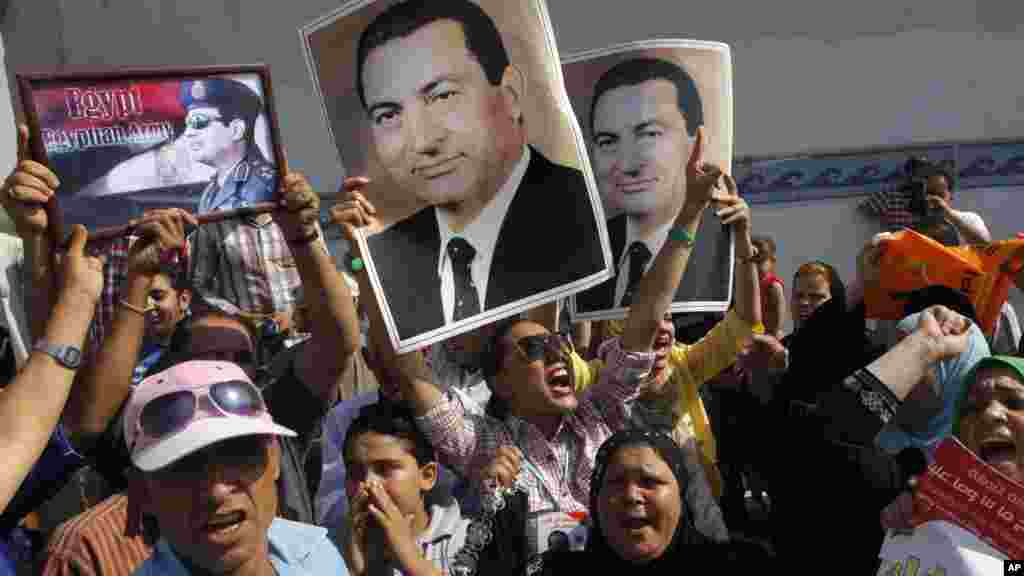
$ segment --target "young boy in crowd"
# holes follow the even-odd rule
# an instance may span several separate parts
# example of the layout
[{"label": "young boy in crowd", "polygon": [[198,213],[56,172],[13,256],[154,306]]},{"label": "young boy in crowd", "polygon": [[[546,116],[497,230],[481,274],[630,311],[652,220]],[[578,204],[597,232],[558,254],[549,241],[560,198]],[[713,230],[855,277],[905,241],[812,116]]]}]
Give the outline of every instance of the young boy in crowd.
[{"label": "young boy in crowd", "polygon": [[430,576],[450,573],[456,554],[465,542],[469,519],[463,518],[457,501],[430,503],[426,497],[438,479],[438,464],[433,447],[416,426],[413,416],[406,407],[384,400],[363,408],[349,429],[342,448],[347,475],[345,490],[351,503],[350,514],[339,528],[336,537],[353,576],[381,575]]},{"label": "young boy in crowd", "polygon": [[783,336],[782,326],[787,316],[786,301],[783,282],[775,273],[777,258],[777,249],[776,244],[770,236],[754,236],[751,242],[757,250],[756,260],[758,267],[759,281],[761,293],[762,317],[765,328],[765,333],[781,340]]}]

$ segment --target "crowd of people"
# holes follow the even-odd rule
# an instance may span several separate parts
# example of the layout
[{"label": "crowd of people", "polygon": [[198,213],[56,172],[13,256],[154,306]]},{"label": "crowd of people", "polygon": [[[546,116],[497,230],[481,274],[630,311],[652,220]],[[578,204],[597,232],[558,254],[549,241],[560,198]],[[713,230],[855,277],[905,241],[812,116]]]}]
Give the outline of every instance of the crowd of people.
[{"label": "crowd of people", "polygon": [[[905,523],[907,480],[922,472],[929,448],[954,431],[992,465],[1021,480],[1016,436],[1024,432],[1024,419],[1014,416],[1024,381],[1021,359],[993,355],[967,301],[953,290],[933,286],[910,299],[893,341],[883,342],[866,327],[863,293],[879,277],[878,260],[891,235],[880,233],[863,249],[853,282],[846,286],[832,264],[814,261],[799,267],[789,288],[775,273],[776,247],[768,235],[752,235],[751,214],[729,173],[701,161],[699,144],[687,164],[688,193],[668,239],[639,285],[626,320],[576,324],[565,334],[556,302],[412,353],[395,353],[372,295],[366,268],[339,272],[321,239],[319,198],[300,174],[284,174],[275,218],[295,259],[311,315],[290,327],[285,345],[244,314],[231,314],[199,297],[189,281],[188,248],[196,217],[181,209],[155,210],[136,223],[130,248],[119,251],[88,245],[84,228],[74,228],[69,247],[52,265],[45,203],[59,183],[52,171],[24,156],[6,182],[3,198],[31,261],[31,320],[41,337],[20,371],[11,363],[0,405],[7,472],[3,476],[6,571],[29,567],[47,574],[564,573],[583,563],[657,572],[710,561],[731,566],[818,566],[839,556],[863,573],[876,568],[886,525]],[[722,219],[737,240],[735,302],[727,314],[697,319],[667,312],[704,217]],[[24,543],[25,519],[85,466],[104,479],[105,497],[59,525],[43,546]],[[375,209],[362,192],[369,180],[352,177],[330,215],[355,247],[357,229],[374,225]],[[758,539],[748,529],[749,499],[766,499],[770,532]],[[89,330],[105,292],[117,303],[108,330]],[[820,504],[827,505],[830,529],[823,531]],[[795,331],[782,336],[788,307]],[[109,271],[119,257],[124,271]]]},{"label": "crowd of people", "polygon": [[[18,161],[0,196],[24,246],[27,313],[34,344],[28,361],[18,367],[10,346],[2,346],[0,408],[0,575],[344,574],[381,575],[565,574],[590,567],[649,574],[703,569],[707,563],[728,573],[752,569],[877,574],[886,530],[909,528],[909,491],[942,440],[954,436],[1001,473],[1024,483],[1024,346],[1012,307],[1005,305],[995,330],[983,333],[971,301],[955,289],[934,285],[909,294],[901,321],[869,323],[865,294],[882,282],[881,260],[907,208],[898,198],[874,196],[864,206],[888,227],[865,244],[847,283],[831,262],[806,261],[790,279],[777,275],[778,248],[769,231],[754,231],[751,210],[727,169],[704,161],[704,129],[695,126],[693,147],[675,162],[684,167],[685,190],[653,251],[613,299],[629,309],[624,320],[571,321],[562,302],[545,304],[409,353],[393,347],[357,238],[382,229],[364,177],[346,178],[329,218],[351,246],[342,270],[327,247],[319,195],[302,175],[281,165],[273,213],[204,225],[182,208],[156,209],[133,221],[127,237],[95,243],[76,225],[65,249],[44,207],[61,185],[56,174],[31,158],[28,128],[18,129]],[[734,293],[727,313],[672,314],[671,306],[708,220],[731,231],[734,253]],[[926,232],[965,244],[993,241],[980,215],[953,209],[954,178],[939,172],[928,178],[926,196],[942,225]],[[246,183],[236,174],[240,165],[261,187],[275,178],[240,149],[203,193],[204,204],[245,206]],[[101,487],[42,528],[37,513],[85,477]],[[229,123],[206,101],[189,109],[189,135]],[[390,269],[413,309],[419,280],[402,261]],[[444,314],[460,315],[459,287],[449,287],[454,302]],[[1017,289],[1024,289],[1024,270],[1011,270]]]}]

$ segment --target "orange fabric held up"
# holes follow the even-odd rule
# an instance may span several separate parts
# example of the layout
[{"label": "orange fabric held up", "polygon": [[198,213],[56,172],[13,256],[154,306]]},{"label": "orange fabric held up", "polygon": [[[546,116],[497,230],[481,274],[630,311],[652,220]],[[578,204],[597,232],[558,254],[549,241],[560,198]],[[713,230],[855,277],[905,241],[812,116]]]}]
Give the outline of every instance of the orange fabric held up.
[{"label": "orange fabric held up", "polygon": [[864,296],[867,316],[871,318],[893,320],[902,319],[906,294],[931,285],[943,285],[965,294],[974,306],[981,329],[987,334],[991,333],[1006,299],[1015,274],[1024,266],[1024,239],[1020,238],[977,245],[948,247],[924,235],[906,229],[893,235],[893,239],[887,243],[881,258],[881,278],[878,286],[865,287]]}]

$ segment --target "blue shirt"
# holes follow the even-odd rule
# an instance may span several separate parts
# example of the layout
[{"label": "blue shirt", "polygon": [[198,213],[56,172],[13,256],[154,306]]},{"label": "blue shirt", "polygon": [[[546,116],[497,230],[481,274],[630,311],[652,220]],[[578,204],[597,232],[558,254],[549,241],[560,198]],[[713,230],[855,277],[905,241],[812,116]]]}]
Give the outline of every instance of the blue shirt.
[{"label": "blue shirt", "polygon": [[[268,531],[270,560],[279,576],[324,575],[346,576],[348,571],[340,552],[328,538],[326,528],[275,518]],[[177,557],[165,539],[161,539],[157,544],[152,556],[147,560],[134,572],[132,576],[186,576],[190,574]]]},{"label": "blue shirt", "polygon": [[25,549],[28,543],[27,539],[18,537],[18,524],[24,516],[38,508],[63,488],[74,473],[84,466],[86,462],[85,458],[75,451],[63,433],[62,428],[58,426],[45,449],[7,506],[0,515],[0,576],[15,576],[15,559],[31,551]]},{"label": "blue shirt", "polygon": [[138,385],[148,375],[151,368],[159,361],[163,354],[167,349],[167,347],[159,344],[152,344],[144,346],[140,353],[140,360],[133,370],[132,385]]},{"label": "blue shirt", "polygon": [[231,171],[225,179],[223,186],[219,184],[217,175],[205,188],[200,198],[197,214],[202,214],[219,210],[231,210],[251,205],[255,203],[272,201],[276,193],[276,170],[260,154],[249,152]]}]

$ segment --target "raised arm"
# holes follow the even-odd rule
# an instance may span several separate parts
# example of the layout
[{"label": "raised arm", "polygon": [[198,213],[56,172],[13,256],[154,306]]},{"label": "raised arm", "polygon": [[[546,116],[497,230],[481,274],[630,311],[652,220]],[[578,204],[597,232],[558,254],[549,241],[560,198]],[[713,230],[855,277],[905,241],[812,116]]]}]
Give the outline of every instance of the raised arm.
[{"label": "raised arm", "polygon": [[693,247],[695,237],[705,210],[713,199],[712,192],[723,173],[720,168],[703,162],[704,128],[698,128],[696,140],[686,168],[687,180],[687,198],[675,222],[667,240],[658,253],[651,268],[642,278],[638,286],[635,300],[630,308],[621,342],[625,352],[646,352],[652,350],[657,328],[669,307],[684,272]]},{"label": "raised arm", "polygon": [[858,253],[855,278],[847,287],[846,294],[846,305],[847,311],[851,311],[864,301],[865,289],[876,289],[881,281],[881,260],[889,240],[893,239],[894,234],[886,232],[875,234]]},{"label": "raised arm", "polygon": [[14,224],[16,232],[23,242],[25,279],[23,284],[29,288],[24,295],[29,323],[30,339],[39,338],[44,333],[56,293],[56,285],[52,259],[54,251],[54,240],[48,229],[48,218],[44,206],[53,196],[60,183],[55,174],[45,166],[31,159],[28,127],[19,124],[17,142],[17,164],[6,180],[0,198],[4,208]]},{"label": "raised arm", "polygon": [[[352,358],[360,349],[359,321],[352,294],[323,242],[318,224],[320,213],[319,197],[300,173],[286,173],[283,179],[282,210],[275,212],[273,216],[284,233],[298,269],[302,281],[305,305],[315,313],[309,315],[312,336],[297,360],[296,375],[314,394],[330,406],[340,400],[341,392],[339,383],[346,369],[352,366]],[[345,183],[346,189],[355,189],[369,183],[365,178],[348,178]]]},{"label": "raised arm", "polygon": [[930,195],[926,198],[931,207],[940,211],[947,222],[957,229],[965,244],[982,244],[991,242],[991,235],[982,218],[973,213],[955,210],[942,196]]},{"label": "raised arm", "polygon": [[[968,319],[942,306],[933,306],[921,312],[916,329],[883,355],[864,367],[856,370],[841,382],[819,393],[819,414],[836,429],[839,435],[859,443],[871,443],[883,426],[891,421],[898,425],[911,425],[941,410],[942,402],[927,383],[925,377],[931,364],[963,353],[969,348],[972,326]],[[900,410],[906,404],[910,410]]]},{"label": "raised arm", "polygon": [[736,296],[735,309],[738,316],[752,326],[762,324],[759,279],[755,260],[756,250],[751,241],[750,220],[751,216],[749,205],[739,196],[735,181],[730,175],[726,174],[723,178],[726,184],[726,193],[713,196],[718,205],[716,214],[722,221],[723,226],[732,225],[736,254]]},{"label": "raised arm", "polygon": [[[480,434],[485,432],[478,427],[486,420],[467,416],[460,401],[448,398],[434,382],[433,376],[421,351],[397,355],[389,340],[383,318],[370,283],[356,236],[360,228],[378,229],[379,225],[374,208],[359,191],[351,191],[347,200],[332,208],[332,219],[343,227],[351,248],[351,256],[359,262],[353,268],[370,320],[368,343],[370,351],[370,364],[378,378],[381,395],[387,397],[399,392],[403,401],[408,404],[417,418],[417,423],[435,448],[455,470],[470,476],[469,468],[474,459],[489,458],[491,455],[478,453]],[[492,428],[486,433],[491,440],[496,436]],[[485,443],[492,448],[496,448],[496,442]]]},{"label": "raised arm", "polygon": [[904,338],[888,352],[865,368],[882,382],[900,402],[907,397],[924,376],[928,366],[941,360],[957,356],[967,350],[971,322],[959,314],[943,306],[934,306],[922,311],[916,330]]},{"label": "raised arm", "polygon": [[589,357],[588,351],[591,349],[592,343],[593,330],[592,321],[586,320],[573,323],[573,341],[575,349],[585,358]]},{"label": "raised arm", "polygon": [[779,340],[783,339],[783,325],[788,314],[786,298],[782,285],[776,282],[771,284],[768,290],[765,308],[766,313],[763,321],[765,325],[766,333]]},{"label": "raised arm", "polygon": [[122,292],[115,294],[116,310],[110,332],[100,346],[92,360],[84,366],[77,384],[71,392],[63,421],[74,445],[86,448],[108,428],[110,422],[130,394],[134,369],[138,362],[145,331],[145,313],[149,306],[149,290],[155,275],[168,270],[176,255],[182,254],[186,247],[185,227],[197,225],[195,217],[181,209],[167,209],[148,212],[136,231],[138,238],[129,250],[126,281]]},{"label": "raised arm", "polygon": [[[75,370],[67,368],[47,353],[33,351],[26,366],[0,395],[0,452],[4,458],[4,473],[0,475],[0,509],[4,509],[46,446],[59,420],[75,376]],[[78,226],[74,229],[69,252],[64,256],[62,284],[56,303],[46,324],[44,340],[52,346],[70,346],[81,349],[103,286],[102,260],[84,256],[87,234],[84,228]]]},{"label": "raised arm", "polygon": [[379,225],[375,209],[362,193],[352,189],[345,201],[331,208],[332,219],[343,228],[350,247],[350,256],[359,263],[352,267],[369,319],[368,345],[370,352],[371,367],[376,374],[383,392],[396,385],[402,385],[403,400],[408,402],[417,416],[423,416],[443,400],[443,393],[432,381],[432,377],[421,352],[397,355],[389,340],[381,311],[373,291],[356,236],[359,229],[377,229]]},{"label": "raised arm", "polygon": [[721,371],[735,363],[740,350],[740,343],[751,336],[753,327],[762,323],[759,281],[755,260],[756,250],[751,241],[750,226],[750,208],[744,200],[739,197],[735,182],[730,175],[725,175],[727,194],[714,196],[719,208],[715,212],[724,225],[732,226],[736,251],[736,308],[702,338],[688,349],[685,357],[689,370],[699,385],[716,377]]},{"label": "raised arm", "polygon": [[587,399],[593,402],[604,422],[612,429],[620,429],[628,424],[628,414],[625,406],[638,396],[640,383],[650,372],[654,359],[652,349],[658,328],[669,308],[686,267],[703,214],[713,200],[722,200],[725,196],[715,197],[713,191],[722,175],[720,168],[702,163],[704,139],[703,128],[698,128],[696,142],[686,166],[687,178],[687,198],[665,242],[654,259],[653,266],[643,276],[638,286],[635,298],[630,308],[621,339],[612,342],[608,348],[601,348],[600,356],[605,360],[606,366],[601,372],[598,383],[588,391]]}]

